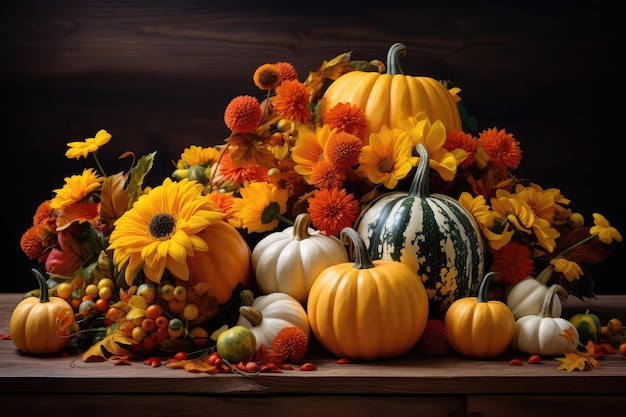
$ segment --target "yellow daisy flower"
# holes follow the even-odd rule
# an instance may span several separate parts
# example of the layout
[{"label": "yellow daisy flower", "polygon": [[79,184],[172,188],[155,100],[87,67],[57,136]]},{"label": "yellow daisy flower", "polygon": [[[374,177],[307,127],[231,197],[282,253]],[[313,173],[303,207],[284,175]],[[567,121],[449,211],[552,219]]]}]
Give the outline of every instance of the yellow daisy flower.
[{"label": "yellow daisy flower", "polygon": [[176,165],[176,169],[184,169],[196,165],[208,165],[218,161],[220,154],[220,150],[214,147],[204,147],[193,145],[184,149],[179,160]]},{"label": "yellow daisy flower", "polygon": [[[458,165],[467,158],[467,152],[462,149],[457,149],[451,152],[444,148],[446,137],[446,132],[445,127],[441,121],[437,120],[432,124],[426,119],[409,118],[402,125],[405,129],[414,149],[418,143],[422,143],[428,152],[430,157],[430,166],[439,173],[442,179],[446,181],[452,181],[456,173]],[[416,163],[420,162],[418,157]]]},{"label": "yellow daisy flower", "polygon": [[292,149],[291,157],[296,164],[294,170],[304,178],[307,183],[311,184],[310,177],[317,162],[323,158],[326,145],[331,137],[338,131],[325,125],[323,127],[319,127],[314,131],[305,126],[301,126],[298,130],[298,134],[296,142]]},{"label": "yellow daisy flower", "polygon": [[616,228],[611,226],[607,219],[599,213],[593,213],[594,225],[590,229],[590,234],[597,234],[600,241],[606,244],[610,244],[614,240],[621,242],[622,240],[622,236]]},{"label": "yellow daisy flower", "polygon": [[564,258],[555,258],[550,261],[550,263],[553,267],[555,272],[562,273],[565,278],[571,282],[580,278],[584,274],[582,268],[575,262],[568,260]]},{"label": "yellow daisy flower", "polygon": [[72,159],[80,159],[80,157],[86,158],[88,154],[97,152],[99,148],[108,143],[112,136],[105,130],[101,128],[96,134],[94,138],[86,138],[85,141],[81,141],[71,142],[66,145],[70,148],[66,152],[65,157]]},{"label": "yellow daisy flower", "polygon": [[382,184],[389,189],[395,188],[399,180],[405,178],[409,173],[415,164],[418,158],[412,156],[412,145],[406,134],[398,130],[390,130],[383,126],[379,134],[370,134],[369,145],[363,147],[360,157],[360,163],[359,170],[365,172],[369,180],[375,184]]},{"label": "yellow daisy flower", "polygon": [[235,217],[241,222],[241,227],[247,229],[248,233],[270,231],[276,228],[281,220],[289,221],[282,216],[287,210],[287,202],[289,195],[289,191],[264,182],[253,182],[240,189],[241,198],[235,198],[232,205],[232,210]]},{"label": "yellow daisy flower", "polygon": [[178,183],[166,178],[161,185],[152,189],[146,194],[140,196],[136,203],[115,222],[115,228],[110,236],[109,250],[114,250],[113,261],[121,269],[126,266],[125,281],[131,286],[138,269],[142,267],[146,277],[155,283],[159,283],[166,268],[176,277],[185,281],[189,279],[188,256],[194,256],[195,251],[204,252],[209,251],[205,241],[197,235],[208,226],[222,220],[223,216],[216,204],[202,194],[202,184],[184,179]]},{"label": "yellow daisy flower", "polygon": [[50,203],[50,207],[55,210],[60,210],[73,204],[83,200],[100,187],[104,178],[99,176],[92,168],[88,168],[83,171],[82,175],[75,175],[65,178],[65,185],[60,189],[52,190],[56,194]]}]

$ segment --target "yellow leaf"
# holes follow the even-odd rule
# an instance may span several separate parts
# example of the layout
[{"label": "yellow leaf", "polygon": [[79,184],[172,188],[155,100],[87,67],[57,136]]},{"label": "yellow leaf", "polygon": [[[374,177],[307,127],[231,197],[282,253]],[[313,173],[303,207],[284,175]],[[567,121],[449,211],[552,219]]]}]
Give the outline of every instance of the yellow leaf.
[{"label": "yellow leaf", "polygon": [[94,344],[81,355],[81,359],[85,362],[93,362],[104,361],[115,355],[124,356],[132,353],[131,345],[132,345],[134,339],[128,337],[118,333],[113,333]]},{"label": "yellow leaf", "polygon": [[567,372],[571,372],[575,369],[582,371],[585,369],[585,364],[587,363],[586,359],[573,352],[566,352],[565,357],[557,358],[555,360],[562,362],[558,367],[557,370],[567,370]]}]

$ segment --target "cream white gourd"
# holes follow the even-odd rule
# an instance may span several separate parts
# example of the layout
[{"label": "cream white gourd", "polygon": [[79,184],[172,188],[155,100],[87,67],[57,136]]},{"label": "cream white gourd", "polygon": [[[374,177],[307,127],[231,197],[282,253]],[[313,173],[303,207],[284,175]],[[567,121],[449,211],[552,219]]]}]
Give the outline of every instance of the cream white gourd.
[{"label": "cream white gourd", "polygon": [[[516,320],[527,315],[537,315],[540,311],[545,297],[550,288],[547,283],[551,276],[553,270],[551,264],[540,272],[537,277],[529,276],[519,282],[511,288],[506,298],[506,303],[513,313]],[[559,297],[553,300],[552,309],[551,313],[552,317],[560,317],[562,313],[562,302],[566,300],[568,295],[564,288],[560,287],[555,290]]]},{"label": "cream white gourd", "polygon": [[345,247],[336,237],[324,235],[309,226],[311,222],[309,213],[301,213],[296,218],[293,226],[288,227],[282,231],[271,233],[258,242],[252,253],[252,265],[258,287],[265,294],[280,292],[290,295],[300,302],[305,303],[312,285],[319,274],[327,267],[350,261]]},{"label": "cream white gourd", "polygon": [[249,328],[255,335],[257,342],[257,350],[261,344],[268,348],[272,347],[272,342],[277,333],[285,327],[297,327],[303,330],[307,337],[310,338],[310,327],[307,312],[299,301],[287,294],[279,292],[276,292],[254,298],[250,305],[242,305],[240,308],[240,315],[237,324]]},{"label": "cream white gourd", "polygon": [[553,284],[546,294],[541,310],[537,315],[526,315],[516,320],[514,333],[511,347],[515,350],[528,354],[535,354],[545,356],[554,356],[561,355],[571,348],[567,340],[559,335],[569,328],[572,328],[576,335],[576,344],[578,340],[578,333],[572,323],[567,320],[560,317],[553,317],[551,313],[556,295],[559,285]]}]

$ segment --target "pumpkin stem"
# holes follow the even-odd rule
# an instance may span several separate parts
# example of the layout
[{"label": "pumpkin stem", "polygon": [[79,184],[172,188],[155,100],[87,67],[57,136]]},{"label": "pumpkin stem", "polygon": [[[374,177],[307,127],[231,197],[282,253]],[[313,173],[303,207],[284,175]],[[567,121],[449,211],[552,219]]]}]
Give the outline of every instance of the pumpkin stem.
[{"label": "pumpkin stem", "polygon": [[404,74],[404,73],[400,65],[400,59],[406,55],[406,48],[404,44],[400,43],[395,43],[388,49],[387,60],[387,74],[393,75]]},{"label": "pumpkin stem", "polygon": [[366,269],[373,268],[374,266],[364,241],[360,235],[353,229],[349,227],[345,227],[341,232],[340,237],[343,243],[346,244],[352,243],[354,250],[354,258],[355,256],[353,267],[359,269]]},{"label": "pumpkin stem", "polygon": [[477,295],[477,302],[488,302],[488,287],[490,283],[493,278],[500,274],[496,272],[488,272],[484,277],[480,284]]},{"label": "pumpkin stem", "polygon": [[255,308],[251,306],[241,306],[239,309],[241,316],[248,320],[253,327],[257,327],[261,324],[263,320],[263,316],[262,312]]},{"label": "pumpkin stem", "polygon": [[413,197],[424,198],[429,197],[429,177],[430,157],[428,152],[422,143],[417,143],[416,149],[420,157],[420,160],[416,171],[409,190],[409,196]]},{"label": "pumpkin stem", "polygon": [[308,227],[311,222],[310,214],[305,212],[301,213],[296,217],[295,222],[293,229],[293,236],[294,240],[298,240],[298,241],[306,239],[310,237],[310,233],[308,231]]},{"label": "pumpkin stem", "polygon": [[546,285],[549,279],[551,278],[553,270],[552,265],[548,265],[539,273],[535,279],[535,280],[544,285]]},{"label": "pumpkin stem", "polygon": [[540,312],[536,316],[541,317],[553,318],[552,312],[553,308],[554,298],[555,294],[557,294],[557,291],[565,291],[564,288],[557,284],[553,284],[545,295]]},{"label": "pumpkin stem", "polygon": [[33,268],[31,271],[35,276],[36,280],[37,279],[40,291],[39,298],[39,302],[42,303],[49,302],[49,294],[45,279],[43,275],[37,270]]}]

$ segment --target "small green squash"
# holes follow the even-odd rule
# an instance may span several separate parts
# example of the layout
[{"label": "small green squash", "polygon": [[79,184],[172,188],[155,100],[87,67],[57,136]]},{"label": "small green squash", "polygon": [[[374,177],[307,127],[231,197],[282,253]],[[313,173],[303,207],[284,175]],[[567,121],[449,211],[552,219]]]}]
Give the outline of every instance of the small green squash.
[{"label": "small green squash", "polygon": [[225,330],[219,334],[216,344],[217,351],[222,359],[228,360],[231,364],[236,364],[242,361],[249,361],[256,353],[256,338],[253,332],[245,326],[237,325]]},{"label": "small green squash", "polygon": [[574,326],[578,332],[580,342],[585,345],[590,339],[593,343],[597,343],[601,333],[602,324],[598,316],[592,313],[587,309],[584,313],[574,314],[569,320]]},{"label": "small green squash", "polygon": [[420,161],[408,192],[399,191],[382,194],[364,207],[355,223],[355,228],[368,246],[371,260],[394,260],[407,265],[417,272],[425,287],[430,301],[430,312],[443,318],[447,309],[455,300],[475,294],[483,277],[485,250],[484,242],[478,225],[471,213],[467,210],[455,199],[443,194],[429,194],[429,179],[430,157],[425,147],[420,143],[416,146]]}]

